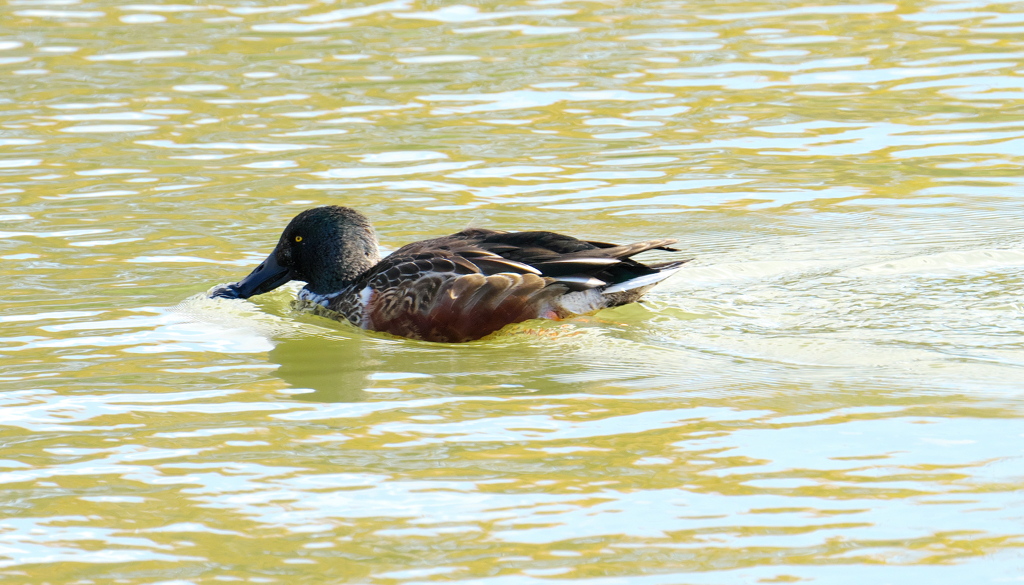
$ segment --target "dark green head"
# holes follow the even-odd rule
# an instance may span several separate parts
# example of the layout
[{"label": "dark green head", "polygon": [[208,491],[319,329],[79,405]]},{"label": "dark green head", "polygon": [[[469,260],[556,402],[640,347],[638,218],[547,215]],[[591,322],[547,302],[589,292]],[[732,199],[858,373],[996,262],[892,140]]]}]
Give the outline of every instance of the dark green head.
[{"label": "dark green head", "polygon": [[265,261],[239,282],[219,287],[210,294],[214,297],[233,298],[246,298],[268,292],[292,280],[306,281],[308,290],[321,295],[336,292],[348,285],[380,260],[374,231],[366,218],[355,210],[339,206],[324,206],[304,211],[292,219],[282,234],[277,246]]}]

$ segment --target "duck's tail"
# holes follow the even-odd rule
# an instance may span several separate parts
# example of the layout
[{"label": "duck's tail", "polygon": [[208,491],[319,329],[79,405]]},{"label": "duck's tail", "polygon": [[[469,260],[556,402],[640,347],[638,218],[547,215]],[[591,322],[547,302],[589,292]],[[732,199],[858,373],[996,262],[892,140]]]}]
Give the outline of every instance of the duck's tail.
[{"label": "duck's tail", "polygon": [[683,260],[658,264],[646,265],[658,272],[637,277],[615,284],[605,287],[601,290],[601,294],[606,295],[620,292],[641,290],[639,294],[641,294],[659,282],[666,279],[676,272],[685,264],[693,259],[687,259]]},{"label": "duck's tail", "polygon": [[671,276],[692,259],[683,260],[649,265],[647,267],[656,271],[649,274],[638,276],[628,280],[606,286],[568,293],[555,300],[555,310],[560,318],[576,315],[591,313],[601,309],[622,305],[638,301],[642,295],[655,285]]}]

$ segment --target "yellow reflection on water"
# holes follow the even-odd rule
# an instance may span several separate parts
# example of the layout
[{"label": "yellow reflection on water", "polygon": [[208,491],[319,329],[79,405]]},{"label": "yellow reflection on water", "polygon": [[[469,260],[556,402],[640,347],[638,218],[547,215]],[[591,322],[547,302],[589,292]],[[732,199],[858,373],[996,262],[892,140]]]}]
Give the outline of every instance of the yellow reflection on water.
[{"label": "yellow reflection on water", "polygon": [[[1019,574],[1022,346],[1020,204],[1024,93],[1020,18],[1013,3],[873,3],[824,5],[547,2],[463,5],[395,2],[219,5],[9,2],[0,6],[0,270],[6,278],[0,309],[0,484],[0,573],[14,582],[246,582],[712,584],[795,582],[996,583]],[[291,311],[294,286],[247,302],[204,299],[201,292],[244,274],[270,251],[287,220],[304,208],[327,203],[355,206],[372,218],[385,250],[473,225],[503,229],[552,229],[605,242],[674,236],[697,261],[637,304],[566,322],[523,324],[483,341],[454,346],[398,340]]]}]

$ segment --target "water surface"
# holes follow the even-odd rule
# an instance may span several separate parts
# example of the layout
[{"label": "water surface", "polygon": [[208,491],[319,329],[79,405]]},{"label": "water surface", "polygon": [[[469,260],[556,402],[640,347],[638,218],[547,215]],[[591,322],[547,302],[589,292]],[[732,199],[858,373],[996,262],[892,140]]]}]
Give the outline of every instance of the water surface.
[{"label": "water surface", "polygon": [[[1024,206],[1024,13],[1011,1],[828,4],[521,1],[460,4],[415,1],[188,4],[8,0],[0,4],[0,386],[0,574],[13,583],[471,583],[475,584],[1006,583],[1022,578],[1022,449]],[[697,261],[649,294],[650,301],[564,322],[530,322],[481,343],[441,345],[376,336],[289,309],[295,286],[247,302],[203,299],[210,286],[240,278],[269,252],[286,222],[301,209],[328,203],[356,207],[372,218],[385,250],[464,228],[555,229],[590,239],[620,241],[672,236]]]}]

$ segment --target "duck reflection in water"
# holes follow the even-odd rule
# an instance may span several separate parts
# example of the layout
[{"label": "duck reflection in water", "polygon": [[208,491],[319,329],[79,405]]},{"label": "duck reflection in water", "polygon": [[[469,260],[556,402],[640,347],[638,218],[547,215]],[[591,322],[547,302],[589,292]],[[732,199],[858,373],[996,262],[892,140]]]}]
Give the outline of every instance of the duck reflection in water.
[{"label": "duck reflection in water", "polygon": [[[269,353],[268,360],[279,365],[272,373],[293,389],[306,391],[293,394],[294,399],[316,402],[357,402],[395,395],[408,398],[411,393],[419,398],[467,393],[477,395],[501,395],[531,393],[560,393],[584,390],[588,386],[556,381],[562,377],[589,372],[595,365],[590,361],[572,359],[573,349],[555,335],[503,335],[496,343],[464,344],[411,343],[396,339],[310,327],[299,336],[293,334],[274,340],[275,346]],[[589,359],[603,360],[601,348],[587,347],[585,353]],[[552,342],[558,343],[559,352],[552,352]]]}]

